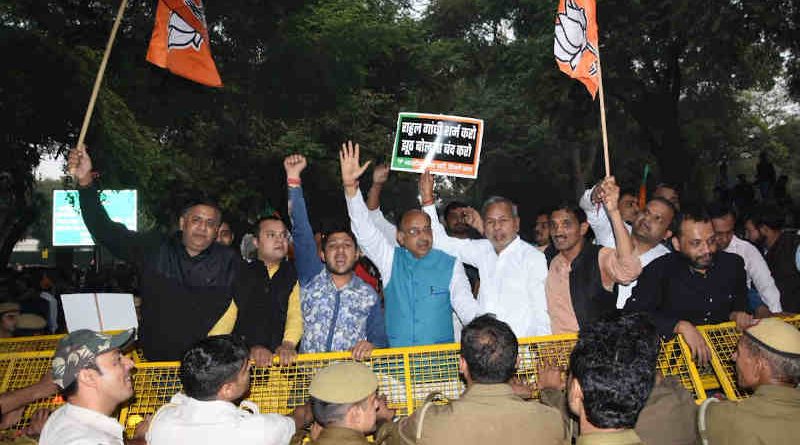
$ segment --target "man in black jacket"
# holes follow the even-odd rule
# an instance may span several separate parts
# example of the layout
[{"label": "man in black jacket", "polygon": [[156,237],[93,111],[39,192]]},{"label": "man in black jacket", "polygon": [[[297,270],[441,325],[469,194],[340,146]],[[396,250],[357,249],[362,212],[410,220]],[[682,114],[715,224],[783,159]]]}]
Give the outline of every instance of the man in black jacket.
[{"label": "man in black jacket", "polygon": [[709,214],[702,208],[690,208],[683,211],[673,242],[676,252],[662,256],[645,267],[630,298],[626,303],[625,310],[651,313],[658,332],[663,337],[671,337],[675,334],[681,334],[698,362],[705,364],[710,360],[710,349],[695,326],[720,323],[730,320],[736,321],[739,328],[743,330],[752,324],[752,316],[746,312],[747,300],[746,278],[743,259],[738,255],[718,250],[714,231]]},{"label": "man in black jacket", "polygon": [[146,358],[153,361],[179,360],[185,350],[204,336],[231,333],[237,316],[234,287],[241,262],[236,251],[214,242],[221,220],[221,212],[215,204],[201,201],[185,208],[179,220],[180,231],[167,238],[156,233],[136,233],[111,220],[101,205],[99,191],[93,180],[91,159],[83,145],[70,151],[68,165],[70,174],[76,179],[79,189],[81,212],[86,226],[97,243],[104,246],[116,257],[136,264],[141,272],[140,293],[142,300],[142,324],[140,328],[140,342]]}]

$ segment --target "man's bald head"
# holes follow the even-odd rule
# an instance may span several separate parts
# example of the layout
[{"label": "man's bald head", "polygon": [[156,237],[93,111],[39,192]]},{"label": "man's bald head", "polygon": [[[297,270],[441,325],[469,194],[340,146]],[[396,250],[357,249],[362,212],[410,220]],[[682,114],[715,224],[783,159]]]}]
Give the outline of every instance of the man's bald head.
[{"label": "man's bald head", "polygon": [[399,229],[397,233],[397,239],[399,244],[407,249],[417,258],[422,258],[431,250],[433,241],[430,217],[425,213],[419,209],[412,209],[405,212],[400,221]]}]

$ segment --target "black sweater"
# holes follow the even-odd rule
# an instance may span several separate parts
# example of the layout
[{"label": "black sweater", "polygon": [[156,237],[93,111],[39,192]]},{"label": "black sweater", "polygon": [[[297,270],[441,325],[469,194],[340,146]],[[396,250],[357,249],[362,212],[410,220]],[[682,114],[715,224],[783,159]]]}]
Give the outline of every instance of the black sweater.
[{"label": "black sweater", "polygon": [[100,202],[98,190],[94,185],[80,190],[80,205],[85,224],[97,243],[107,248],[114,256],[137,265],[140,271],[140,295],[142,299],[142,322],[139,339],[146,359],[153,361],[180,360],[184,352],[195,342],[205,337],[229,306],[236,293],[234,286],[242,261],[235,250],[215,243],[195,257],[190,257],[182,243],[180,233],[168,237],[155,233],[139,233],[128,230],[124,225],[111,221]]}]

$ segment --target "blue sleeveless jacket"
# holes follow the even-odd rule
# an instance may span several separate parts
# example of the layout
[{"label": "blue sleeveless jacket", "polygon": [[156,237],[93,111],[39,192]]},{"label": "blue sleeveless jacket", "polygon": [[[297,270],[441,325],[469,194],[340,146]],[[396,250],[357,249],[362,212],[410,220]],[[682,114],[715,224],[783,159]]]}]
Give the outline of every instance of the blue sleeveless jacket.
[{"label": "blue sleeveless jacket", "polygon": [[396,247],[394,253],[391,277],[384,291],[385,303],[386,329],[390,347],[396,347],[454,342],[451,303],[450,302],[450,288],[455,258],[441,251],[433,249],[423,258],[417,259],[406,248]]}]

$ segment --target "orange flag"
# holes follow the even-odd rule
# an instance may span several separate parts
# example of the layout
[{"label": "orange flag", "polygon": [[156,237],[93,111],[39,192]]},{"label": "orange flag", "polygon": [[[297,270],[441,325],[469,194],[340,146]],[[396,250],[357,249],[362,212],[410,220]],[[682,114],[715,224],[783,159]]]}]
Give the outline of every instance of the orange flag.
[{"label": "orange flag", "polygon": [[211,54],[209,43],[209,39],[202,0],[159,0],[156,15],[155,23],[146,59],[150,62],[173,73],[199,83],[215,87],[221,87],[222,83]]},{"label": "orange flag", "polygon": [[562,72],[582,82],[594,99],[599,86],[598,30],[596,20],[596,5],[595,0],[560,0],[556,16],[555,27],[554,52],[557,64]]}]

